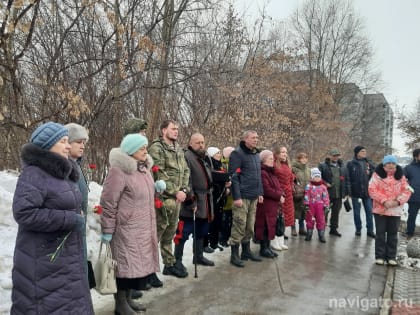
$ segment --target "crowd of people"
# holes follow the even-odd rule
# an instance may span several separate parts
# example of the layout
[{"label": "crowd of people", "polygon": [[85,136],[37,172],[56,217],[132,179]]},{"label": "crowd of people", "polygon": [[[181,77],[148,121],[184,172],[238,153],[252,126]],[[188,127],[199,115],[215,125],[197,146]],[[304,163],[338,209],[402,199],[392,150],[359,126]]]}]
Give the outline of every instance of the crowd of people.
[{"label": "crowd of people", "polygon": [[[311,241],[316,228],[320,243],[326,243],[325,233],[329,221],[329,234],[333,237],[341,237],[339,230],[339,215],[344,197],[352,201],[356,237],[361,235],[363,228],[360,212],[363,204],[366,221],[366,235],[375,239],[375,264],[397,266],[395,258],[398,239],[398,228],[403,204],[409,202],[407,237],[413,237],[417,214],[420,207],[420,149],[414,150],[412,163],[403,169],[393,155],[388,155],[377,165],[367,158],[366,147],[355,146],[353,159],[345,164],[337,147],[330,149],[324,162],[311,169],[307,152],[298,152],[292,162],[284,145],[262,150],[258,149],[258,133],[250,130],[244,132],[237,147],[225,147],[207,146],[203,134],[192,133],[185,151],[177,142],[179,130],[178,123],[173,120],[164,120],[160,127],[159,137],[150,143],[144,134],[148,123],[135,117],[127,121],[121,143],[109,152],[109,166],[100,201],[103,211],[101,218],[101,241],[110,244],[113,257],[117,262],[116,275],[115,314],[132,315],[146,310],[145,306],[137,301],[143,290],[161,287],[163,283],[156,274],[160,271],[160,256],[163,262],[162,275],[184,278],[189,275],[184,263],[184,244],[193,236],[193,264],[211,267],[215,265],[207,254],[230,247],[230,264],[243,269],[247,261],[260,262],[264,258],[272,259],[278,256],[277,252],[289,249],[284,240],[304,236],[305,241]],[[88,131],[83,126],[73,123],[65,125],[49,122],[41,125],[32,133],[29,143],[23,146],[21,153],[22,166],[13,201],[13,215],[19,227],[14,254],[12,304],[11,314],[94,314],[89,291],[91,280],[87,260],[86,227],[88,184],[80,164],[88,138]],[[280,236],[276,235],[279,222],[283,222],[286,231]],[[251,250],[251,240],[261,246],[258,254]]]}]

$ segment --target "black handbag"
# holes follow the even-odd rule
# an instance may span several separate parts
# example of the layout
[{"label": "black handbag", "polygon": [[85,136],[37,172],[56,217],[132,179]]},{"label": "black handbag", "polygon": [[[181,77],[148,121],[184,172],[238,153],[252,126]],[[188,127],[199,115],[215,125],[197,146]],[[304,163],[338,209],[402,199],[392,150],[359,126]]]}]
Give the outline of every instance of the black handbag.
[{"label": "black handbag", "polygon": [[279,215],[277,216],[276,227],[276,236],[283,236],[284,234],[285,228],[285,224],[283,215]]},{"label": "black handbag", "polygon": [[344,201],[343,205],[344,203],[344,207],[346,211],[346,212],[350,212],[352,209],[352,207],[348,198]]}]

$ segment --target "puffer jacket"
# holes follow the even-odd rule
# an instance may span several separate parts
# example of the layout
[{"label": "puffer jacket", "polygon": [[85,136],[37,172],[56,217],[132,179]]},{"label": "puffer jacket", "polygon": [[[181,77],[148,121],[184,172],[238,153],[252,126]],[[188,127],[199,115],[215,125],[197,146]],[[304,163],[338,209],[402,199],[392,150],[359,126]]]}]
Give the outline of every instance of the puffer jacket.
[{"label": "puffer jacket", "polygon": [[117,262],[117,278],[134,278],[143,277],[159,271],[159,258],[157,232],[156,215],[154,207],[154,181],[146,164],[139,163],[133,158],[124,153],[118,148],[113,148],[109,155],[110,168],[106,179],[104,183],[100,201],[103,211],[101,218],[102,233],[112,234],[111,247],[113,257]]},{"label": "puffer jacket", "polygon": [[[33,315],[44,314],[94,314],[85,268],[86,263],[84,256],[82,232],[77,228],[77,217],[81,212],[82,197],[77,185],[78,177],[77,167],[73,162],[47,150],[42,149],[32,144],[26,144],[22,149],[22,155],[23,168],[17,183],[13,201],[13,215],[19,227],[16,241],[12,274],[13,285],[11,314]],[[56,255],[56,259],[52,261],[51,256],[57,249],[63,243],[62,250]]]},{"label": "puffer jacket", "polygon": [[355,198],[365,198],[369,197],[368,189],[369,181],[375,169],[374,163],[368,159],[357,159],[355,156],[354,159],[348,162],[346,166],[346,173],[347,175],[345,179],[346,187],[346,193]]},{"label": "puffer jacket", "polygon": [[420,163],[415,160],[408,165],[404,168],[404,174],[407,179],[409,184],[414,190],[408,202],[416,202],[420,203]]},{"label": "puffer jacket", "polygon": [[250,150],[242,140],[239,145],[231,154],[229,160],[229,165],[228,170],[231,175],[232,187],[232,194],[233,200],[246,199],[252,200],[258,198],[258,196],[263,196],[263,190],[261,178],[261,167],[260,158],[257,150]]},{"label": "puffer jacket", "polygon": [[[377,166],[373,175],[369,183],[369,192],[370,196],[373,200],[373,213],[389,216],[401,216],[403,204],[407,202],[411,195],[407,181],[403,173],[402,168],[398,165],[394,175],[388,175],[385,171],[382,163]],[[383,205],[385,201],[390,201],[395,200],[399,201],[400,205],[396,207],[387,209]]]}]

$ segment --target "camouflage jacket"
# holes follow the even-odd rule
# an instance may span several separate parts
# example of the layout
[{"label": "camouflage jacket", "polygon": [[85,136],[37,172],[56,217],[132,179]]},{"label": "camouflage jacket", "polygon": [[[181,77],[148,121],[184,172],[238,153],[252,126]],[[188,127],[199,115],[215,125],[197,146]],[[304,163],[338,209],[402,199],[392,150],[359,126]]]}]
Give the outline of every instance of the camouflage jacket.
[{"label": "camouflage jacket", "polygon": [[164,180],[166,184],[166,189],[162,196],[168,198],[174,198],[177,192],[183,189],[189,190],[189,181],[190,171],[186,162],[182,148],[175,142],[175,147],[170,146],[164,142],[162,138],[154,140],[148,149],[148,151],[158,169],[157,171],[153,171],[154,180]]}]

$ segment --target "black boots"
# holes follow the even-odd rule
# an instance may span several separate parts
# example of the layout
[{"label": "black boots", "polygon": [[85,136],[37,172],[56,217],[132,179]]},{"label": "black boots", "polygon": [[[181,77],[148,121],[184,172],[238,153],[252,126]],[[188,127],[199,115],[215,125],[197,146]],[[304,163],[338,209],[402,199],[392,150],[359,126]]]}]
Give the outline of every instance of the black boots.
[{"label": "black boots", "polygon": [[252,261],[260,262],[263,260],[251,252],[250,246],[250,242],[245,242],[247,243],[242,243],[242,247],[241,260],[246,260],[250,259]]},{"label": "black boots", "polygon": [[313,230],[314,229],[308,229],[307,232],[305,239],[305,241],[310,241],[312,240]]},{"label": "black boots", "polygon": [[330,228],[330,230],[329,234],[332,235],[340,237],[342,236],[342,234],[338,232],[336,228]]},{"label": "black boots", "polygon": [[234,244],[236,245],[231,245],[231,256],[230,263],[238,267],[244,267],[244,263],[241,260],[239,256],[239,244]]},{"label": "black boots", "polygon": [[164,286],[163,285],[163,284],[157,276],[156,273],[152,273],[154,274],[150,274],[148,278],[148,281],[152,287],[156,288]]},{"label": "black boots", "polygon": [[214,262],[208,259],[203,256],[204,248],[204,240],[202,239],[197,239],[195,244],[193,244],[193,249],[194,255],[193,260],[193,264],[197,264],[207,266],[213,266],[215,265]]},{"label": "black boots", "polygon": [[278,256],[278,254],[273,252],[270,247],[270,241],[268,240],[263,240],[261,241],[260,242],[260,256],[268,258],[274,258]]},{"label": "black boots", "polygon": [[174,254],[176,261],[175,265],[174,266],[183,273],[188,275],[188,273],[186,267],[182,264],[182,260],[185,242],[184,240],[180,240],[178,244],[175,245]]},{"label": "black boots", "polygon": [[319,237],[319,241],[322,243],[326,243],[325,234],[325,230],[319,230],[318,233]]}]

